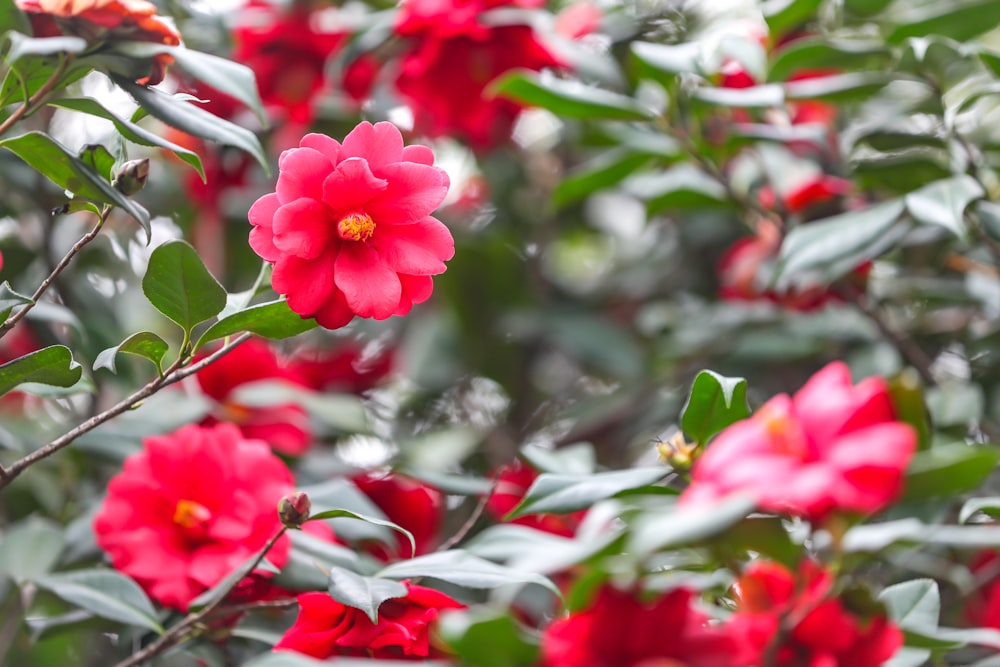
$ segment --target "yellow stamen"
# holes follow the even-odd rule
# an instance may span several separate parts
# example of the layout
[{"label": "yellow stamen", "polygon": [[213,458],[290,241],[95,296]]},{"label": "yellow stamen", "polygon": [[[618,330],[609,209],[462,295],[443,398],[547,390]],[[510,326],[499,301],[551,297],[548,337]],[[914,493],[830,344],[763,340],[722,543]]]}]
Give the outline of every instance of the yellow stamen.
[{"label": "yellow stamen", "polygon": [[375,224],[372,218],[368,214],[362,213],[351,213],[339,220],[337,224],[337,232],[342,239],[350,241],[367,241],[372,235],[375,228]]},{"label": "yellow stamen", "polygon": [[177,502],[173,519],[174,523],[184,528],[190,529],[203,526],[211,517],[210,511],[205,507],[195,501],[183,499]]}]

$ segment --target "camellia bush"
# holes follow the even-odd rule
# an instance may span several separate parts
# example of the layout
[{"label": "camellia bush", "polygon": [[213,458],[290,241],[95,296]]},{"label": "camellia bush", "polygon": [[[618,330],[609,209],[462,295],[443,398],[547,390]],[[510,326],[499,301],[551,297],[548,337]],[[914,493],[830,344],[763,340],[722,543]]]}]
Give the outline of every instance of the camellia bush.
[{"label": "camellia bush", "polygon": [[378,1],[0,0],[0,664],[16,667],[314,667],[325,663],[373,667],[407,661],[467,667],[1000,667],[1000,276],[1000,3],[995,0],[432,0]]}]

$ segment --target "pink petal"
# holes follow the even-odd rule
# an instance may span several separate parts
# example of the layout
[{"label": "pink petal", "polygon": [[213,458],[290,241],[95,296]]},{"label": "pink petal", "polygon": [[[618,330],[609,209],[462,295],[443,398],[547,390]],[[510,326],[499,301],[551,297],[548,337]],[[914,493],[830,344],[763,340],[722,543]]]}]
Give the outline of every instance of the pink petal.
[{"label": "pink petal", "polygon": [[273,242],[272,222],[276,211],[281,204],[276,193],[271,193],[256,200],[249,210],[248,218],[253,227],[249,236],[249,243],[252,249],[262,258],[268,261],[274,261],[281,255]]},{"label": "pink petal", "polygon": [[429,217],[409,225],[391,225],[377,226],[372,242],[376,247],[384,263],[398,273],[414,275],[435,275],[445,272],[444,260],[451,259],[454,254],[454,240],[446,225],[433,218]]},{"label": "pink petal", "polygon": [[336,165],[341,159],[341,147],[339,142],[332,138],[326,135],[317,133],[311,133],[304,136],[301,140],[299,145],[303,148],[311,148],[318,151],[328,158],[332,165]]},{"label": "pink petal", "polygon": [[328,158],[318,151],[311,148],[297,148],[286,150],[279,160],[279,174],[276,189],[279,200],[285,204],[300,198],[322,199],[322,187],[323,181],[333,170],[333,165]]},{"label": "pink petal", "polygon": [[339,164],[334,172],[328,175],[323,184],[323,201],[335,212],[341,214],[349,213],[361,207],[386,189],[388,185],[386,180],[375,177],[372,173],[367,162],[360,158],[348,158]]},{"label": "pink petal", "polygon": [[433,282],[430,276],[415,276],[399,274],[399,278],[402,286],[402,292],[399,306],[394,314],[398,316],[402,316],[409,313],[413,305],[425,302],[431,296],[433,288]]},{"label": "pink petal", "polygon": [[335,222],[330,219],[327,207],[318,200],[302,198],[281,206],[275,214],[273,222],[273,243],[276,248],[284,253],[307,259],[313,259],[319,256],[333,239]]},{"label": "pink petal", "polygon": [[336,284],[343,292],[347,302],[352,311],[359,316],[382,320],[392,316],[398,306],[401,296],[401,284],[396,272],[382,263],[377,252],[362,243],[345,243],[336,259],[335,280]]},{"label": "pink petal", "polygon": [[396,126],[388,122],[380,122],[374,125],[366,121],[361,123],[345,137],[342,147],[342,158],[356,157],[365,158],[373,169],[385,165],[398,162],[402,159],[403,149],[403,140],[400,132]]},{"label": "pink petal", "polygon": [[342,291],[335,288],[332,297],[316,315],[316,319],[320,326],[329,329],[337,329],[347,325],[353,318],[355,314],[350,308]]},{"label": "pink petal", "polygon": [[292,256],[282,258],[275,263],[272,275],[272,286],[279,294],[286,294],[289,306],[294,312],[307,317],[313,317],[332,296],[334,289],[334,266],[337,248],[333,246],[317,259],[307,260]]},{"label": "pink petal", "polygon": [[434,161],[434,156],[432,151],[429,147],[422,145],[412,145],[404,147],[402,154],[402,161],[411,162],[428,165],[433,165]]},{"label": "pink petal", "polygon": [[388,180],[388,187],[384,192],[367,205],[366,210],[373,218],[377,224],[406,224],[425,218],[439,206],[446,196],[450,182],[447,173],[437,167],[415,163],[408,162],[385,165],[378,169],[378,174]]}]

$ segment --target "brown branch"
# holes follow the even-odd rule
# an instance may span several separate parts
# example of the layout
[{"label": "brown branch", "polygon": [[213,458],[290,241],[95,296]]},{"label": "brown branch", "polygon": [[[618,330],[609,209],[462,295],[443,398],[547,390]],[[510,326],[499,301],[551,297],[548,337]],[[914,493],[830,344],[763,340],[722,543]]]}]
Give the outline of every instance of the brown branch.
[{"label": "brown branch", "polygon": [[0,135],[4,134],[15,124],[42,101],[53,90],[68,68],[74,57],[74,54],[69,54],[62,59],[59,65],[45,83],[6,119],[0,125]]},{"label": "brown branch", "polygon": [[221,607],[216,608],[213,612],[207,615],[207,618],[225,617],[230,615],[268,609],[283,610],[296,606],[299,601],[295,598],[281,598],[283,599],[257,601]]},{"label": "brown branch", "polygon": [[135,407],[141,402],[164,387],[177,382],[203,369],[251,337],[251,333],[243,333],[212,354],[195,363],[184,366],[186,358],[182,356],[172,363],[163,374],[153,379],[141,388],[115,405],[83,422],[76,427],[42,447],[19,459],[5,468],[0,465],[0,491],[4,488],[28,467],[66,447],[81,436],[113,418]]},{"label": "brown branch", "polygon": [[229,613],[234,613],[227,608],[220,608],[221,604],[228,595],[242,580],[256,569],[265,556],[288,529],[283,525],[269,540],[254,559],[250,560],[239,569],[228,585],[219,592],[215,599],[200,610],[189,614],[154,642],[138,652],[116,664],[114,667],[135,667],[186,640],[192,633],[196,633],[201,622],[218,611],[220,615],[224,609]]},{"label": "brown branch", "polygon": [[881,333],[917,371],[924,383],[929,386],[937,384],[932,371],[933,360],[913,339],[893,329],[877,310],[868,304],[864,295],[856,290],[852,290],[850,294],[851,300],[857,309],[863,314],[878,328]]},{"label": "brown branch", "polygon": [[489,501],[495,493],[499,485],[503,468],[501,468],[496,473],[489,489],[480,499],[473,511],[456,533],[438,547],[437,551],[445,551],[451,548],[463,540],[473,528],[482,515]]}]

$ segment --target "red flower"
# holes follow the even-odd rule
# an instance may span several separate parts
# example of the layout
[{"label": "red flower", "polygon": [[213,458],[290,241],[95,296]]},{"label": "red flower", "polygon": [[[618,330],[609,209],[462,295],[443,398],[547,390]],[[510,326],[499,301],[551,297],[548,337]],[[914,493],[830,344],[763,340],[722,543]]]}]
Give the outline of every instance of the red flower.
[{"label": "red flower", "polygon": [[753,416],[727,428],[709,445],[692,469],[692,483],[680,498],[685,502],[710,501],[734,492],[752,495],[762,510],[799,515],[818,522],[834,511],[869,514],[882,510],[901,495],[903,474],[916,447],[916,434],[911,426],[898,421],[884,379],[873,376],[853,386],[848,367],[842,362],[833,362],[817,373],[793,398],[783,393],[769,400]]},{"label": "red flower", "polygon": [[216,406],[206,423],[226,421],[236,424],[245,437],[264,441],[277,451],[294,456],[303,454],[311,445],[313,437],[307,413],[300,405],[289,403],[260,407],[248,407],[237,402],[233,395],[240,386],[260,381],[278,380],[301,385],[306,384],[294,370],[282,366],[277,356],[265,340],[252,338],[195,374],[196,380],[202,391],[216,402]]},{"label": "red flower", "polygon": [[[487,502],[486,509],[496,520],[501,520],[520,504],[528,490],[538,475],[534,470],[515,459],[513,463],[503,468],[499,475],[499,481],[494,492]],[[580,511],[563,515],[551,514],[539,514],[519,517],[510,521],[510,523],[526,526],[557,535],[568,537],[572,537],[586,512]]]},{"label": "red flower", "polygon": [[[780,196],[782,207],[790,213],[803,213],[814,207],[846,194],[850,191],[851,185],[849,181],[838,177],[822,174],[798,184]],[[758,196],[760,204],[766,208],[774,209],[777,202],[773,188],[766,185],[760,189]]]},{"label": "red flower", "polygon": [[[506,3],[467,1],[415,0],[406,3],[400,11],[396,34],[411,38],[411,46],[401,57],[396,87],[409,101],[414,114],[415,130],[429,136],[459,136],[478,149],[486,149],[508,139],[522,106],[509,100],[484,97],[484,90],[489,83],[504,73],[517,68],[536,70],[564,65],[537,38],[532,28],[526,25],[488,26],[477,21],[483,10]],[[442,82],[447,82],[447,94],[443,94]]]},{"label": "red flower", "polygon": [[[98,545],[108,554],[113,566],[137,580],[152,597],[165,606],[185,611],[193,599],[222,580],[258,551],[281,527],[275,508],[279,499],[293,490],[293,478],[286,465],[262,442],[244,439],[236,428],[228,423],[209,427],[188,425],[169,435],[149,437],[143,441],[144,450],[127,458],[122,472],[110,481],[106,498],[93,523]],[[267,555],[269,561],[280,568],[286,562],[289,546],[287,538],[282,538]]]},{"label": "red flower", "polygon": [[292,11],[284,12],[271,3],[260,0],[252,0],[241,12],[242,23],[234,29],[235,46],[233,59],[246,65],[255,71],[262,101],[267,106],[282,110],[292,122],[309,125],[313,117],[313,102],[324,86],[324,69],[326,60],[338,49],[345,39],[345,32],[325,30],[323,26],[323,12],[307,12],[300,3],[294,3]]},{"label": "red flower", "polygon": [[707,626],[708,618],[691,608],[692,592],[685,589],[676,589],[649,603],[641,602],[631,593],[604,586],[599,591],[590,608],[553,623],[545,630],[541,644],[542,658],[541,667],[680,667],[737,667],[732,657],[735,645],[721,628]]},{"label": "red flower", "polygon": [[325,593],[306,593],[299,596],[299,614],[294,624],[276,645],[274,650],[290,650],[321,659],[337,656],[354,656],[387,659],[417,660],[442,657],[446,654],[431,643],[431,627],[441,609],[460,608],[464,606],[442,592],[407,583],[408,593],[406,597],[387,600],[379,609],[378,622],[374,624],[361,610],[341,604]]},{"label": "red flower", "polygon": [[968,622],[973,626],[993,628],[1000,630],[1000,570],[1000,555],[995,551],[984,551],[977,554],[970,564],[969,568],[978,581],[983,581],[970,596],[965,612]]},{"label": "red flower", "polygon": [[794,575],[782,566],[771,562],[758,561],[751,564],[735,586],[738,610],[727,623],[730,634],[740,645],[741,665],[761,665],[779,631],[783,619],[797,619],[775,652],[774,664],[780,667],[879,667],[902,646],[903,633],[881,613],[864,618],[850,611],[842,600],[832,596],[833,575],[807,560],[800,570],[801,584],[797,585]]},{"label": "red flower", "polygon": [[[353,477],[354,484],[377,505],[391,521],[410,531],[414,535],[417,555],[430,552],[436,547],[439,541],[444,508],[444,499],[441,493],[433,488],[402,475],[391,473],[370,472]],[[411,552],[409,541],[403,535],[397,535],[398,543],[397,553],[408,558]]]},{"label": "red flower", "polygon": [[587,0],[580,0],[560,11],[556,17],[554,29],[559,34],[571,39],[579,39],[599,30],[604,14],[599,6]]},{"label": "red flower", "polygon": [[326,351],[315,349],[297,352],[288,364],[288,370],[296,375],[308,386],[317,391],[342,391],[359,394],[375,386],[391,373],[396,363],[396,351],[392,348],[381,350],[369,355],[364,349],[352,343],[348,342]]},{"label": "red flower", "polygon": [[277,191],[258,199],[250,209],[250,245],[263,258],[274,263],[272,287],[287,296],[290,308],[304,317],[315,317],[323,327],[334,328],[344,326],[356,315],[380,320],[408,313],[413,305],[429,298],[433,289],[431,276],[445,271],[444,262],[454,255],[454,241],[448,229],[430,214],[447,194],[449,179],[443,170],[434,166],[431,149],[418,145],[403,147],[402,135],[393,124],[362,122],[340,143],[325,135],[310,134],[301,139],[300,146],[281,153]]}]

